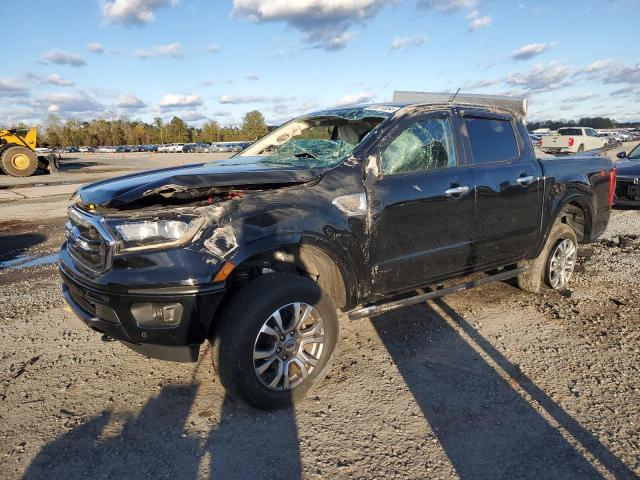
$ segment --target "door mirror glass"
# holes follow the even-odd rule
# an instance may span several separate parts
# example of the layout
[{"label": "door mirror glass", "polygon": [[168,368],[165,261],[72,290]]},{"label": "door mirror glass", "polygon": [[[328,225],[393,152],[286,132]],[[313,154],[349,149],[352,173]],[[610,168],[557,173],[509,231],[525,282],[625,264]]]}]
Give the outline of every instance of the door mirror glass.
[{"label": "door mirror glass", "polygon": [[618,158],[622,159],[627,157],[627,155],[625,151],[622,151],[617,153],[617,158]]}]

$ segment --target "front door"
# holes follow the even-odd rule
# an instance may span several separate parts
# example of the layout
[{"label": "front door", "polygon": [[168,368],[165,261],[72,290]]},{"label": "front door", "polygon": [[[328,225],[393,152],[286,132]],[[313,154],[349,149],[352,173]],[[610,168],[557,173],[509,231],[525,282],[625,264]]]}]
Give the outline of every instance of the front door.
[{"label": "front door", "polygon": [[461,158],[457,146],[460,142],[453,133],[450,114],[446,111],[415,116],[400,123],[379,148],[382,177],[367,191],[371,212],[369,220],[370,237],[369,254],[373,292],[383,294],[401,291],[467,270],[474,222],[474,188],[472,174]]}]

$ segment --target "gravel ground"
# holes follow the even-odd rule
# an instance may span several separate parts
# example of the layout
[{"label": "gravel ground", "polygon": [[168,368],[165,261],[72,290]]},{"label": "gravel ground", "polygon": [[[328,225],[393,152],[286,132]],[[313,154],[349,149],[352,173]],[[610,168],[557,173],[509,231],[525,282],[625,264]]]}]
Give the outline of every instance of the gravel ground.
[{"label": "gravel ground", "polygon": [[[342,318],[339,352],[327,379],[295,411],[257,412],[227,397],[213,373],[208,353],[198,365],[165,363],[141,357],[116,342],[104,343],[64,307],[54,264],[0,272],[0,478],[287,478],[637,478],[640,474],[640,327],[637,266],[640,261],[640,212],[616,209],[606,235],[599,243],[584,247],[571,290],[531,295],[508,283],[495,284],[369,320],[350,321]],[[38,224],[0,222],[0,262],[18,254],[43,256],[54,252],[62,241],[63,225],[61,220]]]}]

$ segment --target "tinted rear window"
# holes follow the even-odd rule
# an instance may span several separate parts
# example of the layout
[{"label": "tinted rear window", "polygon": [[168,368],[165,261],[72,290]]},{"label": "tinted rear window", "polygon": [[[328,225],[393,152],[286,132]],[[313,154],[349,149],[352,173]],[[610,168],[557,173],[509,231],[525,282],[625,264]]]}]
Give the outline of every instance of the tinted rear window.
[{"label": "tinted rear window", "polygon": [[473,163],[487,163],[510,160],[518,157],[519,153],[517,144],[511,122],[506,120],[475,118],[467,118],[465,121],[469,135],[473,159]]},{"label": "tinted rear window", "polygon": [[582,131],[581,129],[571,128],[567,128],[565,129],[560,129],[559,128],[558,133],[563,136],[570,136],[570,135],[574,136],[578,136],[582,135]]}]

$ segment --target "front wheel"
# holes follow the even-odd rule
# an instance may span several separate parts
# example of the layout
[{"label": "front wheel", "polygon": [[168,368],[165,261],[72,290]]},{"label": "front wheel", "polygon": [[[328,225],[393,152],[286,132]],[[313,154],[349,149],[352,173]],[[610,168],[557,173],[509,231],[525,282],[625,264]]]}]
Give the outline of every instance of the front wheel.
[{"label": "front wheel", "polygon": [[301,398],[326,375],[335,351],[338,335],[338,323],[336,309],[332,301],[316,283],[306,277],[287,273],[271,273],[259,277],[240,289],[227,304],[219,320],[219,329],[214,341],[213,360],[221,381],[226,389],[252,406],[262,409],[276,409],[288,407]]}]

